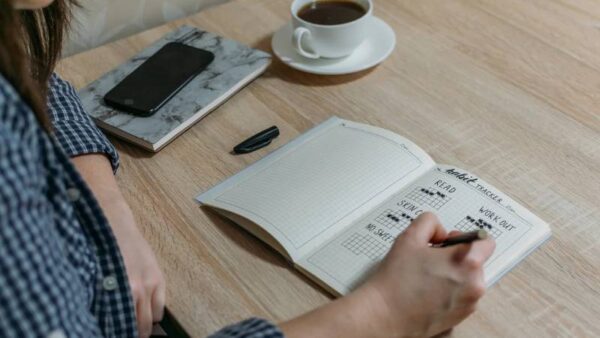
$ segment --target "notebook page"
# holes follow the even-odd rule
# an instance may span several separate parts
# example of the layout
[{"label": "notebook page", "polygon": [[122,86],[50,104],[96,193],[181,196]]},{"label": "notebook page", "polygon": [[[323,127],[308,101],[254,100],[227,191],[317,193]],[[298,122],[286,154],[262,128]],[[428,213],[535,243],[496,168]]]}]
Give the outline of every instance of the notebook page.
[{"label": "notebook page", "polygon": [[373,270],[388,251],[397,236],[404,231],[414,218],[424,211],[431,211],[436,213],[448,231],[457,230],[465,232],[484,228],[496,241],[496,250],[484,266],[485,276],[487,285],[495,282],[498,278],[550,235],[550,230],[547,224],[506,196],[477,177],[460,169],[440,165],[410,184],[379,206],[365,217],[352,225],[297,264],[340,294],[346,294],[362,282]]},{"label": "notebook page", "polygon": [[295,141],[223,183],[223,187],[217,187],[207,194],[198,198],[202,203],[236,213],[263,227],[285,247],[294,260],[310,250],[346,225],[356,219],[395,192],[402,186],[425,172],[433,166],[433,161],[421,150],[408,141],[388,131],[335,118],[303,135],[301,141]]}]

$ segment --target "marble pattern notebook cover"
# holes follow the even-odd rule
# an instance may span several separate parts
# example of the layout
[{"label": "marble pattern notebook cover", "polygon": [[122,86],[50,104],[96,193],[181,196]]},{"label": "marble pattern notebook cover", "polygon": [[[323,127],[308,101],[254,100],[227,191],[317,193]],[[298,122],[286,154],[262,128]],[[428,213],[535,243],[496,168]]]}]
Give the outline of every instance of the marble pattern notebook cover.
[{"label": "marble pattern notebook cover", "polygon": [[[134,143],[146,149],[156,152],[251,81],[265,71],[271,61],[271,55],[236,42],[190,26],[183,26],[168,34],[123,64],[104,75],[84,88],[79,93],[86,111],[90,114],[99,127],[107,132]],[[152,55],[169,42],[178,42],[210,51],[215,55],[214,61],[179,92],[155,114],[149,117],[142,117],[119,111],[106,105],[103,100],[104,95],[119,82]]]}]

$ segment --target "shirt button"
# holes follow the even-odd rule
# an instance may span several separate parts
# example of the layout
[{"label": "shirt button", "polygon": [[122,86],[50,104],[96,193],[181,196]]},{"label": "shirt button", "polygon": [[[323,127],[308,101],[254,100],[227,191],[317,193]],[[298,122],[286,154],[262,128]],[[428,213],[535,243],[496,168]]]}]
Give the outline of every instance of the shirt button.
[{"label": "shirt button", "polygon": [[81,193],[79,189],[75,188],[70,188],[66,190],[67,194],[67,195],[70,201],[73,202],[77,201],[81,197]]},{"label": "shirt button", "polygon": [[66,338],[66,336],[63,330],[58,329],[53,331],[46,337],[49,338]]},{"label": "shirt button", "polygon": [[102,283],[103,289],[107,291],[111,291],[117,288],[118,284],[117,285],[117,280],[115,276],[111,275],[104,278]]}]

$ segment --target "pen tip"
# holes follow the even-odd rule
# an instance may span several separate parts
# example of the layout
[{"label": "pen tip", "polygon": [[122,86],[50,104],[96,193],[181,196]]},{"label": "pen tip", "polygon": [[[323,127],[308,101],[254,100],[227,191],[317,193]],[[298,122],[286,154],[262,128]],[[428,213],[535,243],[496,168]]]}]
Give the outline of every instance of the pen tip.
[{"label": "pen tip", "polygon": [[480,229],[477,234],[478,234],[478,239],[481,239],[482,240],[487,238],[488,236],[488,232],[486,230]]}]

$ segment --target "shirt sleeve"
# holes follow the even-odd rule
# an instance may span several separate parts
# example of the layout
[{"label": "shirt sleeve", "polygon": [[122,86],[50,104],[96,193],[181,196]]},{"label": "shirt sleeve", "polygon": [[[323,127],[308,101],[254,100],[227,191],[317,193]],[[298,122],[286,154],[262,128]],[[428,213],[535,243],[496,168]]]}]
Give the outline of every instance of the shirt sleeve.
[{"label": "shirt sleeve", "polygon": [[32,118],[25,124],[17,111],[4,116],[14,116],[6,119],[1,115],[6,113],[6,109],[17,109],[0,105],[0,186],[0,330],[2,337],[60,337],[64,336],[85,337],[100,337],[102,334],[95,318],[88,309],[84,289],[73,267],[69,264],[62,251],[62,246],[57,237],[52,235],[53,213],[46,196],[40,192],[45,173],[39,173],[43,170],[39,165],[41,154],[38,147],[39,140],[32,129],[35,122]]},{"label": "shirt sleeve", "polygon": [[228,326],[209,336],[209,338],[282,338],[285,336],[278,327],[266,320],[258,318],[250,318],[239,323]]},{"label": "shirt sleeve", "polygon": [[54,127],[54,134],[60,145],[70,157],[87,154],[96,153],[105,154],[110,162],[115,173],[119,165],[119,157],[117,151],[100,130],[96,126],[90,117],[85,112],[80,99],[74,88],[66,81],[62,79],[57,75],[53,74],[50,79],[49,84],[48,107],[51,120]]}]

